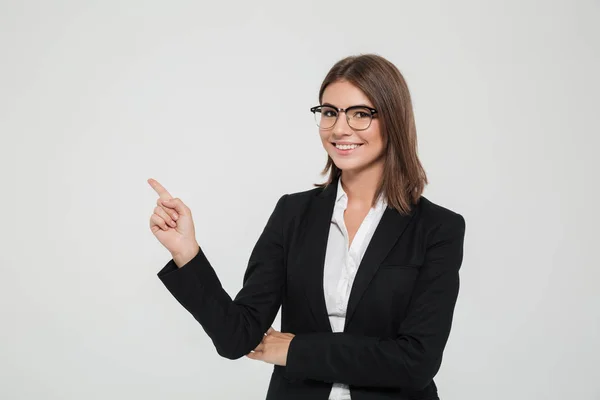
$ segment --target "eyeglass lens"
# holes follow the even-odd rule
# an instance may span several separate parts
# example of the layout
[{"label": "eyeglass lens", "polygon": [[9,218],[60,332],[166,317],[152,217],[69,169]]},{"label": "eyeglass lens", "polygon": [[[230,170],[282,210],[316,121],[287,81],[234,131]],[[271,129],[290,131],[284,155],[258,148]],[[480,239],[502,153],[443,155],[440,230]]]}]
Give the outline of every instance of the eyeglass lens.
[{"label": "eyeglass lens", "polygon": [[[372,118],[372,113],[368,108],[358,107],[356,108],[352,108],[345,113],[349,126],[354,129],[359,130],[367,129],[370,125]],[[324,106],[316,110],[314,114],[317,125],[323,129],[327,129],[333,127],[337,120],[339,113],[334,107]]]}]

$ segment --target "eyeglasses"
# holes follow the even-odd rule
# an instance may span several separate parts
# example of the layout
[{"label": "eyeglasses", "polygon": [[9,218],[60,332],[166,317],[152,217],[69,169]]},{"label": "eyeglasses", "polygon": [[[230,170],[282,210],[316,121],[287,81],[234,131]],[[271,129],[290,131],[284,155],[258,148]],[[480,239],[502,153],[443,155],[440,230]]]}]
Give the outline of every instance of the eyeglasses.
[{"label": "eyeglasses", "polygon": [[333,127],[337,121],[340,112],[345,111],[347,123],[353,130],[364,130],[369,127],[378,110],[370,107],[358,105],[359,106],[352,106],[345,109],[335,107],[328,105],[320,105],[310,108],[310,110],[314,115],[316,123],[321,129],[329,129]]}]

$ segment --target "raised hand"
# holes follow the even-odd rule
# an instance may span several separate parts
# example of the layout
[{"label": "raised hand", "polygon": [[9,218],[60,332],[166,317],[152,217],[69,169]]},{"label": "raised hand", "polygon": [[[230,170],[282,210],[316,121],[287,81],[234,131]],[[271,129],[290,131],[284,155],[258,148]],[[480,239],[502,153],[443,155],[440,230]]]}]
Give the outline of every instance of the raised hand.
[{"label": "raised hand", "polygon": [[191,211],[179,198],[173,198],[167,190],[157,181],[153,179],[148,179],[148,182],[158,195],[157,205],[150,219],[150,229],[159,242],[169,250],[177,266],[181,267],[191,260],[198,252],[199,248],[195,236],[195,230],[193,221]]}]

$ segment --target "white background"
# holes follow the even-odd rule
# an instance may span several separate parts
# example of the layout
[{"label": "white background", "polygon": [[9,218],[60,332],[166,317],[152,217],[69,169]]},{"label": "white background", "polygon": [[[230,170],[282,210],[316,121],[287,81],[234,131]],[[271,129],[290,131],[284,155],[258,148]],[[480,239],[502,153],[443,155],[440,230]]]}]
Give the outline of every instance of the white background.
[{"label": "white background", "polygon": [[600,399],[600,345],[598,164],[600,85],[600,3],[596,1],[343,1],[297,2],[19,1],[0,1],[0,204],[2,227],[0,234],[0,399],[262,399],[266,392],[271,365],[245,358],[235,361],[220,358],[199,324],[178,304],[155,275],[171,257],[150,232],[148,222],[157,197],[145,180],[153,176],[190,206],[194,214],[198,240],[231,296],[238,292],[250,252],[280,195],[311,189],[327,159],[309,108],[318,103],[317,94],[322,79],[334,62],[350,54],[377,53],[391,60],[405,75],[413,96],[421,157],[431,182],[424,196],[465,216],[467,229],[461,291],[444,362],[436,379],[442,399]]}]

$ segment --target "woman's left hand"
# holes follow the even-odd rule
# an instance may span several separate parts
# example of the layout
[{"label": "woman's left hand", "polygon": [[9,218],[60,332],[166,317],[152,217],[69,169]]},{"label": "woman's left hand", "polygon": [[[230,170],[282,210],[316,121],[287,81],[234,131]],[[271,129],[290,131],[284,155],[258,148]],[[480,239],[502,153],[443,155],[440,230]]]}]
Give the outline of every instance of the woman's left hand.
[{"label": "woman's left hand", "polygon": [[275,365],[286,366],[287,355],[290,344],[295,335],[290,333],[282,333],[276,330],[271,327],[267,332],[258,346],[253,351],[245,356],[255,360],[260,360]]}]

